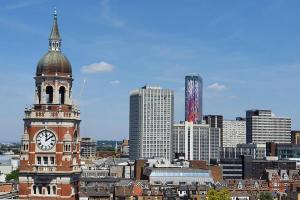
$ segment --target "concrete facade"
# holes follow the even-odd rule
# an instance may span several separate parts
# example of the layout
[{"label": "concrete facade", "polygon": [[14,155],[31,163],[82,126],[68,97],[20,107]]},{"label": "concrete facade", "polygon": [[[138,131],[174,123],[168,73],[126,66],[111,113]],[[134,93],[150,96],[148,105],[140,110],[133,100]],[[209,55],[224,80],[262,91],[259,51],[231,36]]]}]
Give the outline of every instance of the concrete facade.
[{"label": "concrete facade", "polygon": [[246,113],[246,143],[252,143],[263,144],[267,142],[284,143],[291,143],[291,119],[286,117],[277,117],[273,114],[271,110],[247,110]]},{"label": "concrete facade", "polygon": [[246,121],[243,119],[239,119],[237,120],[223,120],[223,147],[236,147],[237,144],[242,144],[246,143]]},{"label": "concrete facade", "polygon": [[174,98],[173,91],[168,89],[164,89],[157,87],[146,86],[131,92],[130,97],[130,110],[129,133],[129,155],[130,159],[158,157],[169,159],[171,158],[171,137],[174,112]]},{"label": "concrete facade", "polygon": [[220,128],[211,128],[206,124],[193,124],[193,122],[186,122],[179,124],[174,124],[173,127],[172,139],[173,149],[173,159],[176,153],[184,153],[185,157],[185,160],[203,160],[208,162],[212,159],[219,160],[220,140]]}]

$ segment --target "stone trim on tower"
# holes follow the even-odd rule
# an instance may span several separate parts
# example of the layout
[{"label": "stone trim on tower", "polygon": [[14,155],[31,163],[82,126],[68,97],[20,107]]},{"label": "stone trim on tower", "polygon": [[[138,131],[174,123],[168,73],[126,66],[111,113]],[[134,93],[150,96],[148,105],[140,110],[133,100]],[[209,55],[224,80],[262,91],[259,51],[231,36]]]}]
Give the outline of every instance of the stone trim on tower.
[{"label": "stone trim on tower", "polygon": [[38,62],[35,80],[35,103],[30,107],[25,109],[24,126],[24,132],[21,142],[22,145],[20,154],[19,199],[27,199],[36,200],[41,199],[50,200],[54,199],[75,200],[79,199],[80,156],[80,135],[79,131],[80,119],[80,109],[73,104],[72,97],[72,82],[73,82],[71,65],[67,58],[60,52],[61,42],[57,22],[57,14],[55,10],[54,15],[54,22],[49,40],[49,52]]}]

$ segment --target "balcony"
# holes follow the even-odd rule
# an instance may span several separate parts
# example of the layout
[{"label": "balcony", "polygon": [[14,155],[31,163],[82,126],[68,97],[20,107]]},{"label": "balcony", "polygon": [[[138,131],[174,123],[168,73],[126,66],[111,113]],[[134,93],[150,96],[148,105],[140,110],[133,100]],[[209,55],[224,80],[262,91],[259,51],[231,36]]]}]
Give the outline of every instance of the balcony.
[{"label": "balcony", "polygon": [[35,165],[34,172],[38,173],[51,172],[56,172],[56,166],[36,166]]},{"label": "balcony", "polygon": [[23,119],[73,119],[80,120],[80,114],[79,110],[75,109],[72,109],[72,111],[51,111],[47,110],[43,111],[38,111],[33,109],[29,109],[25,111],[25,118]]}]

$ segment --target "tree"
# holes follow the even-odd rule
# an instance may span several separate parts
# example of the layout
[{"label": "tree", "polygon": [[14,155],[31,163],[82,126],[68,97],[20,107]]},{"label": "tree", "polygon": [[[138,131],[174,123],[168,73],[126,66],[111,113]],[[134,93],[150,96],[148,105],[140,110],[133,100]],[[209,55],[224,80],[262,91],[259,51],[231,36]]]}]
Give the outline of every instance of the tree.
[{"label": "tree", "polygon": [[207,200],[230,200],[231,198],[230,192],[227,189],[223,188],[222,189],[218,191],[214,189],[209,189],[209,190],[206,197],[207,197]]},{"label": "tree", "polygon": [[259,200],[273,200],[273,199],[271,194],[267,192],[261,192],[259,195]]},{"label": "tree", "polygon": [[19,170],[15,170],[13,171],[9,174],[7,174],[5,179],[6,179],[7,182],[11,180],[13,180],[18,181],[19,175]]}]

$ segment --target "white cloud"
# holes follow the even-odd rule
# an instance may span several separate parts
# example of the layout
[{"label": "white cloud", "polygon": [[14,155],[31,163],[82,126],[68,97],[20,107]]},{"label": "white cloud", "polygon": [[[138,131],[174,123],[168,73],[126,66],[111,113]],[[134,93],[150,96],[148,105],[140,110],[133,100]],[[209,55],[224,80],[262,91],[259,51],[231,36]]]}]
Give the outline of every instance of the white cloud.
[{"label": "white cloud", "polygon": [[120,81],[118,80],[114,80],[109,82],[111,83],[109,84],[115,85],[120,84]]},{"label": "white cloud", "polygon": [[113,15],[110,7],[110,1],[108,0],[102,0],[101,3],[101,13],[102,17],[110,23],[111,23],[112,26],[117,28],[121,28],[125,26],[124,20],[123,22],[122,20],[118,18]]},{"label": "white cloud", "polygon": [[208,86],[208,89],[216,92],[222,91],[226,89],[228,87],[224,86],[226,85],[220,84],[217,82],[215,83],[214,83]]},{"label": "white cloud", "polygon": [[114,70],[115,66],[109,63],[102,61],[98,63],[95,63],[88,65],[82,67],[81,70],[84,73],[96,73],[109,72]]}]

